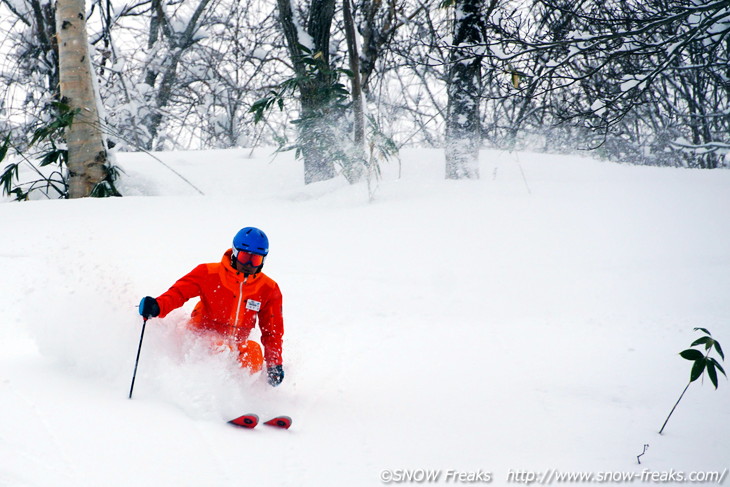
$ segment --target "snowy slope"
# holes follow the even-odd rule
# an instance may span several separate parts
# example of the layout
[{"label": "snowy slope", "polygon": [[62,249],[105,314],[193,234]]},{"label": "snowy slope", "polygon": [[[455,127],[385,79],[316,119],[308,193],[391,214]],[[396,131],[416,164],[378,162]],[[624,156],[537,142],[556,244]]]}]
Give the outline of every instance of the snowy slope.
[{"label": "snowy slope", "polygon": [[[147,154],[120,154],[126,198],[0,204],[0,305],[0,486],[55,486],[382,485],[381,476],[423,470],[455,471],[488,473],[493,485],[505,485],[520,472],[616,472],[723,471],[730,466],[730,385],[723,377],[717,392],[708,384],[693,383],[661,437],[656,433],[688,380],[690,364],[676,354],[700,336],[691,328],[705,326],[730,350],[730,172],[634,167],[574,157],[483,151],[481,181],[443,181],[441,151],[413,150],[402,154],[402,168],[390,163],[372,204],[364,186],[335,181],[303,186],[301,165],[288,155],[272,159],[268,151],[230,150],[155,154],[200,189],[204,197]],[[214,354],[181,332],[193,302],[164,319],[148,322],[133,401],[127,398],[141,326],[135,307],[142,295],[158,295],[198,263],[218,261],[238,228],[251,225],[265,229],[272,244],[265,271],[282,286],[285,310],[285,382],[275,389],[238,371],[227,356]],[[288,414],[295,418],[292,430],[237,430],[223,421],[249,411],[265,416]],[[649,444],[640,466],[635,458]]]}]

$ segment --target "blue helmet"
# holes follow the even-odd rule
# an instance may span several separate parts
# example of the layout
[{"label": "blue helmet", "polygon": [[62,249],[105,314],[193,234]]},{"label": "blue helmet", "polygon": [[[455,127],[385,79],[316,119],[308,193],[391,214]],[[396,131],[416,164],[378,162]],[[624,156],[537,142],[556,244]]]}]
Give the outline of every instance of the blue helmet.
[{"label": "blue helmet", "polygon": [[245,227],[236,234],[233,240],[233,248],[235,249],[262,255],[267,256],[269,249],[269,243],[266,234],[260,229],[253,227]]}]

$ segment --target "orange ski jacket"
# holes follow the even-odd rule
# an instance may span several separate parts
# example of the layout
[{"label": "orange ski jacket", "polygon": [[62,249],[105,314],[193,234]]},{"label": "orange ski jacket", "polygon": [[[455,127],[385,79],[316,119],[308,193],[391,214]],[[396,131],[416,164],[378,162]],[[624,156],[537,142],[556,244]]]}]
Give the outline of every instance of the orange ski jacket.
[{"label": "orange ski jacket", "polygon": [[193,328],[203,331],[213,331],[238,343],[245,343],[257,320],[259,325],[266,363],[268,367],[282,364],[282,342],[283,332],[282,295],[276,282],[262,273],[245,276],[231,266],[231,248],[224,253],[220,263],[200,264],[170,287],[168,291],[156,298],[160,308],[159,317],[164,317],[173,310],[178,308],[191,298],[200,297],[191,315],[190,323]]}]

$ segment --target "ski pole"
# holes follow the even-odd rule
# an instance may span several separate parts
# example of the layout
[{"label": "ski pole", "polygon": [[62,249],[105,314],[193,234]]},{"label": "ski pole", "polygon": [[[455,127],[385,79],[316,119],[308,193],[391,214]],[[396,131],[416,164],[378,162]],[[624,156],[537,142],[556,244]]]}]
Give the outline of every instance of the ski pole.
[{"label": "ski pole", "polygon": [[143,323],[139,344],[135,364],[134,371],[131,384],[129,395],[129,399],[133,398],[132,397],[135,381],[137,370],[139,360],[141,351],[142,344],[146,326],[147,318],[144,318]]}]

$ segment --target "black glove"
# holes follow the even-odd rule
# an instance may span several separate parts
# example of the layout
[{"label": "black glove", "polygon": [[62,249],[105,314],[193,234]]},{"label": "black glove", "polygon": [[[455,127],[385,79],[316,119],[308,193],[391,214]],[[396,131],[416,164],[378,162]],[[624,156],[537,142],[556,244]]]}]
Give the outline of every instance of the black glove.
[{"label": "black glove", "polygon": [[267,368],[268,381],[270,385],[275,387],[279,385],[282,381],[284,377],[284,373],[282,365],[276,365]]},{"label": "black glove", "polygon": [[140,302],[139,307],[139,314],[145,319],[158,316],[160,312],[159,304],[157,303],[156,299],[149,296],[145,296]]}]

